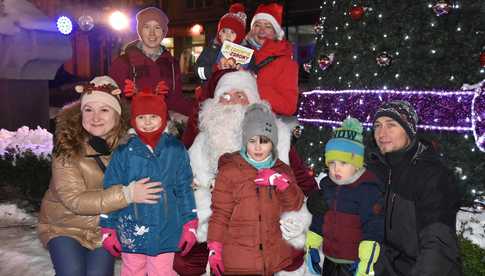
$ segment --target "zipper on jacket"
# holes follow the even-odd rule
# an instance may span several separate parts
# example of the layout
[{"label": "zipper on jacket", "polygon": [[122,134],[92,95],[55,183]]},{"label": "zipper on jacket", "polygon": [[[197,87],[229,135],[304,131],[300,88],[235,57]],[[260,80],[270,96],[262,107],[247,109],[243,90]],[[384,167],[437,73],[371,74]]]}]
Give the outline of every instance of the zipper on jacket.
[{"label": "zipper on jacket", "polygon": [[261,254],[263,265],[263,275],[265,275],[265,270],[266,272],[265,265],[265,258],[263,250],[263,246],[262,242],[263,236],[262,224],[261,207],[261,203],[259,199],[259,186],[256,186],[257,201],[258,207],[258,211],[259,221],[258,226],[260,234],[260,237],[259,250]]},{"label": "zipper on jacket", "polygon": [[134,212],[135,220],[138,220],[138,212],[137,203],[132,203],[134,204],[133,208],[134,206]]},{"label": "zipper on jacket", "polygon": [[392,226],[393,220],[392,220],[395,203],[395,199],[396,195],[394,192],[391,199],[391,205],[390,218],[390,222],[389,226],[390,230],[392,230]]},{"label": "zipper on jacket", "polygon": [[[388,179],[386,187],[386,193],[385,206],[385,210],[388,210],[389,204],[389,199],[391,182],[392,174],[392,169],[389,169]],[[386,229],[384,230],[387,230],[387,221],[388,219],[387,212],[384,218],[384,224]],[[387,232],[388,231],[384,231],[384,238],[386,241]]]},{"label": "zipper on jacket", "polygon": [[162,190],[161,192],[163,196],[164,202],[164,209],[165,219],[169,218],[168,217],[168,201],[167,194],[165,190]]}]

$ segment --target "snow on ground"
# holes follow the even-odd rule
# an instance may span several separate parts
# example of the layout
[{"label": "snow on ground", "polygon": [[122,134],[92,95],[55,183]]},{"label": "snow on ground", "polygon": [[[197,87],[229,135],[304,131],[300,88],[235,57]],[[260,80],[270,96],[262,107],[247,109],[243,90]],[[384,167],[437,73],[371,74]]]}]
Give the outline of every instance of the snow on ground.
[{"label": "snow on ground", "polygon": [[[44,276],[54,275],[48,252],[42,245],[37,236],[35,227],[37,222],[36,214],[28,214],[13,204],[0,204],[0,275]],[[465,229],[465,236],[473,242],[485,249],[485,236],[484,232],[485,226],[485,212],[473,213],[460,211],[458,215],[457,229]],[[115,268],[115,275],[119,275],[120,260],[117,260]]]},{"label": "snow on ground", "polygon": [[479,213],[471,213],[472,209],[464,209],[469,212],[464,211],[460,211],[457,216],[457,233],[463,232],[465,238],[468,239],[479,246],[485,249],[485,210]]},{"label": "snow on ground", "polygon": [[[18,208],[15,204],[0,204],[0,275],[45,276],[50,276],[54,275],[48,251],[42,245],[38,238],[36,228],[37,220],[36,215],[27,214],[22,210]],[[120,263],[118,260],[115,267],[115,275],[119,275],[119,269]]]}]

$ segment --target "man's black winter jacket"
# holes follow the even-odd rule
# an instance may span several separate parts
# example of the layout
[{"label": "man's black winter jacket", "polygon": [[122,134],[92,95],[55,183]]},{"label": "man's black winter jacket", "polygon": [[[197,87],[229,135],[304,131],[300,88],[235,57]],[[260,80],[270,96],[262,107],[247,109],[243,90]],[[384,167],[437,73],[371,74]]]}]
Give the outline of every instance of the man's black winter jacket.
[{"label": "man's black winter jacket", "polygon": [[377,151],[371,152],[367,167],[376,174],[386,186],[385,203],[385,236],[379,260],[375,267],[376,275],[381,276],[403,275],[408,276],[432,276],[462,275],[461,263],[456,234],[456,215],[459,205],[459,196],[454,178],[451,172],[441,161],[430,145],[423,141],[417,141],[405,150],[382,155]]}]

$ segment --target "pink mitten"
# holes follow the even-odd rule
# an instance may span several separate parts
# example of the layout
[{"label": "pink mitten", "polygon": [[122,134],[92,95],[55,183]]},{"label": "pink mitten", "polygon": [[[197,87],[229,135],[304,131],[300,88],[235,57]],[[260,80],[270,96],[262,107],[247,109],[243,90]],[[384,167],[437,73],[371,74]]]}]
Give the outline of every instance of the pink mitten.
[{"label": "pink mitten", "polygon": [[211,270],[211,272],[217,276],[221,276],[224,272],[224,267],[222,257],[222,250],[223,246],[222,243],[215,241],[210,241],[212,242],[208,242],[209,253],[209,257],[208,259]]},{"label": "pink mitten", "polygon": [[110,228],[101,228],[102,238],[102,244],[103,246],[109,253],[115,257],[119,256],[121,252],[121,245],[117,237],[116,231],[114,229]]},{"label": "pink mitten", "polygon": [[183,229],[182,235],[178,245],[178,247],[182,250],[180,254],[181,256],[185,256],[190,251],[197,241],[196,238],[196,230],[198,226],[198,221],[197,219],[193,219],[184,224]]},{"label": "pink mitten", "polygon": [[271,169],[263,169],[258,171],[258,174],[255,180],[255,183],[260,186],[276,186],[277,191],[284,191],[289,185],[289,183],[288,176],[283,173],[283,174],[278,173],[275,171]]}]

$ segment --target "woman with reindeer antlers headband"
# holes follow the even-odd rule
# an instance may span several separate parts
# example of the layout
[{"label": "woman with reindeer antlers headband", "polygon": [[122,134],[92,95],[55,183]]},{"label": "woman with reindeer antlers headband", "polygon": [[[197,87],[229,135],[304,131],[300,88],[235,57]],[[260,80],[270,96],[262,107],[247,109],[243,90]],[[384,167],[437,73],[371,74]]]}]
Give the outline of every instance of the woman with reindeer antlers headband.
[{"label": "woman with reindeer antlers headband", "polygon": [[52,161],[52,176],[49,188],[43,198],[39,218],[38,232],[43,245],[48,248],[56,276],[99,275],[113,275],[114,265],[114,258],[102,245],[102,239],[110,234],[102,235],[99,225],[100,215],[124,208],[135,203],[155,204],[159,201],[161,189],[161,183],[145,178],[134,179],[129,185],[114,185],[108,189],[103,190],[102,182],[105,169],[111,157],[111,151],[119,145],[120,141],[127,133],[129,116],[126,106],[119,99],[120,90],[112,79],[106,76],[95,77],[88,85],[76,86],[76,90],[82,94],[80,100],[66,107],[58,114],[55,144]]}]

